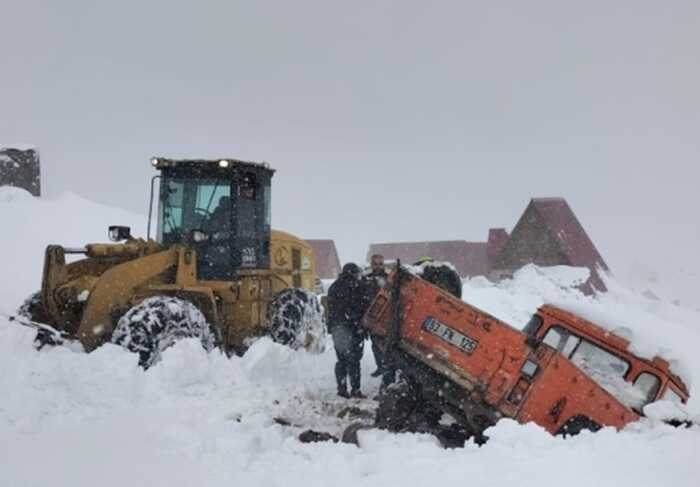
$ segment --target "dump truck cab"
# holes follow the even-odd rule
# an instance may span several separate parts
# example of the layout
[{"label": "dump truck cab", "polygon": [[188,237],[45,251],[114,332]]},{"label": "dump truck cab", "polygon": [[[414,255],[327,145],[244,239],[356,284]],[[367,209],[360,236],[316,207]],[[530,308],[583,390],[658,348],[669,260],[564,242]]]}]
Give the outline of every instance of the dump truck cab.
[{"label": "dump truck cab", "polygon": [[216,161],[198,160],[178,160],[154,158],[151,164],[161,172],[158,205],[157,241],[167,247],[177,244],[193,244],[197,246],[199,280],[231,281],[238,269],[264,269],[270,267],[271,209],[271,181],[274,171],[268,165],[228,159]]},{"label": "dump truck cab", "polygon": [[633,410],[641,414],[645,405],[658,400],[667,399],[677,403],[686,403],[689,397],[687,386],[679,376],[673,373],[671,364],[663,358],[655,356],[651,360],[639,357],[630,351],[630,340],[621,335],[629,335],[629,331],[620,327],[618,332],[611,331],[581,316],[582,312],[575,313],[553,305],[544,305],[538,309],[523,331],[537,343],[543,343],[553,348],[585,372],[604,388]]}]

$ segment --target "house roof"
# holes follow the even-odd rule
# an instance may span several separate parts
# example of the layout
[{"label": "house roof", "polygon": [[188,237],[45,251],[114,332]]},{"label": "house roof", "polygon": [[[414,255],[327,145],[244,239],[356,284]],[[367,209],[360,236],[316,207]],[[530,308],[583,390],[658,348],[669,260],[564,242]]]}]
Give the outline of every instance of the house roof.
[{"label": "house roof", "polygon": [[329,239],[314,239],[305,241],[313,248],[316,258],[316,272],[319,278],[324,279],[332,279],[337,277],[341,270],[340,262],[334,241]]},{"label": "house roof", "polygon": [[551,237],[557,241],[562,252],[569,261],[570,265],[578,267],[588,267],[593,270],[598,267],[608,271],[607,265],[565,199],[561,198],[533,198],[530,205],[540,216],[550,232]]},{"label": "house roof", "polygon": [[489,267],[486,242],[468,242],[460,240],[452,241],[399,242],[389,243],[376,243],[370,245],[368,257],[374,254],[381,254],[388,260],[400,259],[407,264],[411,264],[423,257],[430,257],[436,260],[447,261],[454,265],[461,277],[481,275],[488,275]]}]

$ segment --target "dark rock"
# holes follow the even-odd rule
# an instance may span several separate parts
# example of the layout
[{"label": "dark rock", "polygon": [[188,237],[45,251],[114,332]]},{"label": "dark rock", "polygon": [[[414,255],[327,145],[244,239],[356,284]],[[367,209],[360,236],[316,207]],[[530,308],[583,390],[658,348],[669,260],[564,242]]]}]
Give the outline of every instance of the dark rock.
[{"label": "dark rock", "polygon": [[372,429],[373,426],[360,422],[356,422],[347,427],[344,432],[341,439],[342,443],[353,444],[359,446],[358,432],[362,430]]},{"label": "dark rock", "polygon": [[300,442],[305,443],[330,442],[338,443],[338,438],[326,432],[319,432],[312,430],[307,430],[300,434],[298,438]]}]

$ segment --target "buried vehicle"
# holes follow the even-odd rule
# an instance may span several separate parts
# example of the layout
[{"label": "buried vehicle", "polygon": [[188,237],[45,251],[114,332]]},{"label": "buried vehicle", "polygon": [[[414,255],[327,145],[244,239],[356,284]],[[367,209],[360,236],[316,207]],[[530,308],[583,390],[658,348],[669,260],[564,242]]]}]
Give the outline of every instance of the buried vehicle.
[{"label": "buried vehicle", "polygon": [[[207,350],[217,345],[231,353],[243,353],[252,337],[268,334],[276,341],[298,348],[322,348],[325,328],[319,303],[313,291],[316,277],[313,251],[306,242],[289,234],[271,229],[271,181],[274,171],[265,163],[254,163],[236,160],[178,160],[154,158],[151,164],[161,173],[152,179],[147,240],[133,238],[128,227],[110,226],[109,235],[114,244],[91,244],[76,249],[53,245],[46,249],[41,291],[27,301],[18,313],[39,329],[38,340],[41,344],[54,342],[57,337],[79,340],[87,352],[110,340],[140,354],[140,364],[146,367],[157,361],[161,351],[178,339],[188,337],[199,338]],[[156,180],[160,180],[156,240],[150,239],[151,214]],[[67,264],[66,254],[81,254],[85,257]]]},{"label": "buried vehicle", "polygon": [[390,276],[388,286],[378,294],[363,319],[363,325],[376,335],[383,337],[383,346],[406,380],[402,387],[389,387],[381,399],[377,414],[377,425],[397,431],[405,430],[405,422],[415,421],[415,415],[436,425],[443,413],[449,414],[467,436],[483,439],[484,430],[502,418],[512,418],[523,423],[533,421],[553,434],[575,434],[585,429],[595,431],[605,426],[620,428],[639,419],[645,405],[662,398],[685,404],[689,396],[688,388],[663,359],[646,360],[631,353],[626,340],[570,313],[552,306],[542,306],[523,332],[454,297],[399,266]]}]

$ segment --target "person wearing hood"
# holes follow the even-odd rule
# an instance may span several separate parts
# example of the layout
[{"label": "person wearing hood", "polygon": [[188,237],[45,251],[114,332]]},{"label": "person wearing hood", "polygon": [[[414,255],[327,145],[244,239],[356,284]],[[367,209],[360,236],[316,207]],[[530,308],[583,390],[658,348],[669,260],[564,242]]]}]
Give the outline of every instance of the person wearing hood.
[{"label": "person wearing hood", "polygon": [[[343,268],[338,278],[330,287],[328,293],[328,329],[332,335],[337,357],[335,372],[339,396],[347,398],[351,397],[358,398],[365,397],[360,390],[361,380],[360,362],[362,357],[366,332],[361,326],[361,320],[368,305],[366,292],[362,278],[362,271],[356,264],[348,263]],[[351,390],[348,394],[348,377]]]}]

